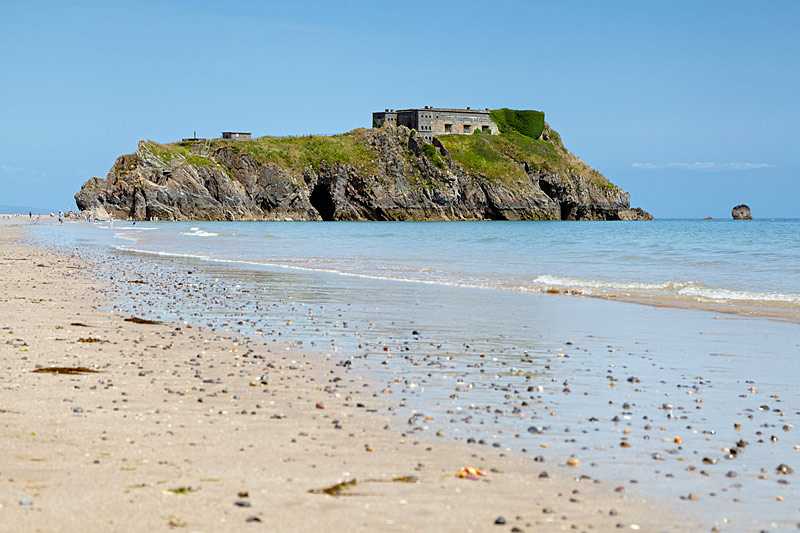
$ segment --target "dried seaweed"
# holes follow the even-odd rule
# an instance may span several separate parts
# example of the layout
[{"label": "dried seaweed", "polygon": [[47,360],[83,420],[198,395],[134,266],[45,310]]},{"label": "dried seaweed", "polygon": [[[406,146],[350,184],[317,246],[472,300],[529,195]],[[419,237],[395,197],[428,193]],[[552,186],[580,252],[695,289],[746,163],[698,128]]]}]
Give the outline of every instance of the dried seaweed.
[{"label": "dried seaweed", "polygon": [[132,284],[146,284],[146,282],[142,280],[128,280],[127,283]]},{"label": "dried seaweed", "polygon": [[133,323],[137,324],[148,325],[157,325],[163,323],[160,321],[152,320],[135,317],[125,318],[124,321]]},{"label": "dried seaweed", "polygon": [[91,337],[86,337],[84,338],[79,338],[78,341],[80,343],[105,343],[109,341],[107,341],[102,339]]},{"label": "dried seaweed", "polygon": [[364,481],[363,483],[418,483],[420,479],[416,476],[412,475],[404,475],[385,479],[369,479]]},{"label": "dried seaweed", "polygon": [[402,476],[399,476],[392,478],[391,482],[404,483],[415,483],[419,482],[419,478],[417,476],[411,475],[406,475]]},{"label": "dried seaweed", "polygon": [[196,491],[197,489],[193,488],[189,486],[178,486],[180,487],[170,488],[164,491],[176,495],[186,495]]},{"label": "dried seaweed", "polygon": [[[323,494],[334,497],[347,496],[354,496],[358,494],[346,492],[357,484],[357,479],[351,479],[320,489],[312,489],[307,492],[314,494]],[[362,482],[362,484],[371,483],[419,483],[419,477],[412,475],[403,475],[385,479],[368,479]]]},{"label": "dried seaweed", "polygon": [[309,490],[309,493],[316,494],[324,494],[330,496],[337,497],[347,495],[345,491],[355,486],[357,483],[357,479],[353,479],[340,482],[325,488]]},{"label": "dried seaweed", "polygon": [[31,372],[36,373],[58,374],[67,375],[76,375],[85,374],[96,373],[99,371],[84,367],[44,367],[35,369]]},{"label": "dried seaweed", "polygon": [[84,323],[78,322],[73,322],[69,325],[76,327],[92,327]]}]

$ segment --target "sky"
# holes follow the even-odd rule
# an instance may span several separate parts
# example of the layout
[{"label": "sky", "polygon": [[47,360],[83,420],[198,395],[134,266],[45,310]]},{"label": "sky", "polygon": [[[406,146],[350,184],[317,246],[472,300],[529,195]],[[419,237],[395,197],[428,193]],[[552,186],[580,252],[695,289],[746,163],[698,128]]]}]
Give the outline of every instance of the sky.
[{"label": "sky", "polygon": [[733,204],[748,202],[755,217],[800,217],[800,194],[797,129],[800,120],[800,2],[793,0],[762,2],[728,0],[624,1],[440,0],[432,1],[169,1],[140,0],[136,2],[0,0],[0,205],[74,209],[73,193],[91,176],[105,176],[117,156],[135,151],[139,139],[167,142],[196,134],[212,138],[224,130],[246,130],[258,135],[333,133],[371,125],[372,110],[421,106],[541,109],[572,151],[631,194],[631,202],[661,218],[728,217]]}]

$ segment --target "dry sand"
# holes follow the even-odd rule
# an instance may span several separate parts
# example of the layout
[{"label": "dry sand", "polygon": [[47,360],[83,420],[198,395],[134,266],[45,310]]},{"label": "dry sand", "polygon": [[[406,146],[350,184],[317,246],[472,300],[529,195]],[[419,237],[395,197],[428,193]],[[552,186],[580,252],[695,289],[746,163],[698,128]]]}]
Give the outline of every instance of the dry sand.
[{"label": "dry sand", "polygon": [[[596,480],[580,479],[582,466],[537,462],[502,451],[402,435],[403,424],[386,413],[387,399],[370,383],[329,361],[245,339],[176,324],[140,325],[98,310],[107,300],[106,288],[92,277],[91,264],[19,243],[21,229],[7,220],[0,227],[0,431],[4,448],[0,465],[0,531],[347,531],[518,531],[695,530],[697,525],[657,503]],[[87,367],[97,373],[70,375],[32,372],[48,367]],[[308,492],[352,479],[358,480],[338,497]],[[479,467],[486,475],[477,480],[459,479],[454,474],[464,466]]]}]

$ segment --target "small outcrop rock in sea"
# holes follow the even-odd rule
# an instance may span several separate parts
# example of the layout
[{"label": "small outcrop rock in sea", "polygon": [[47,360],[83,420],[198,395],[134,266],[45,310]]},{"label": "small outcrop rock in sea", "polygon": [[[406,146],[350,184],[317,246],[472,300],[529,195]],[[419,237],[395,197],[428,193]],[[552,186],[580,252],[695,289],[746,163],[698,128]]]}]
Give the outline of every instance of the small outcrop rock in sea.
[{"label": "small outcrop rock in sea", "polygon": [[203,143],[184,142],[169,144],[141,141],[135,154],[120,156],[105,178],[91,178],[74,197],[80,211],[102,210],[113,218],[141,220],[612,220],[651,220],[650,213],[630,206],[628,194],[566,149],[558,133],[545,123],[543,113],[505,110],[503,116],[519,119],[502,123],[500,135],[445,135],[428,142],[415,131],[402,126],[360,129],[334,136],[272,137],[233,141],[216,138]]},{"label": "small outcrop rock in sea", "polygon": [[619,220],[624,221],[649,221],[653,220],[653,216],[648,212],[641,208],[637,208],[623,209],[618,210],[618,216]]},{"label": "small outcrop rock in sea", "polygon": [[745,204],[741,204],[736,206],[732,210],[732,218],[735,220],[752,220],[752,216],[751,211],[749,206]]}]

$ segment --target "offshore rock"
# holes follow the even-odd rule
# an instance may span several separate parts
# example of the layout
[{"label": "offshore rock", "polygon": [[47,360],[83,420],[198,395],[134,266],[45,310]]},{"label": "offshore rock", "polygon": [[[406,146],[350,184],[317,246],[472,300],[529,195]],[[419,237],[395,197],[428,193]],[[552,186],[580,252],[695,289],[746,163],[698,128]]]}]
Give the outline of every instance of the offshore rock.
[{"label": "offshore rock", "polygon": [[735,220],[752,220],[752,216],[751,211],[748,205],[744,204],[736,205],[732,210],[732,218]]},{"label": "offshore rock", "polygon": [[105,179],[95,177],[88,180],[74,198],[81,211],[107,212],[115,218],[142,220],[593,220],[652,220],[646,211],[630,208],[629,195],[566,150],[557,133],[548,127],[539,139],[524,138],[516,133],[505,135],[447,136],[428,144],[415,131],[402,127],[388,126],[378,129],[360,129],[336,136],[267,137],[246,141],[213,140],[166,144],[140,140],[136,153],[118,157]]}]

